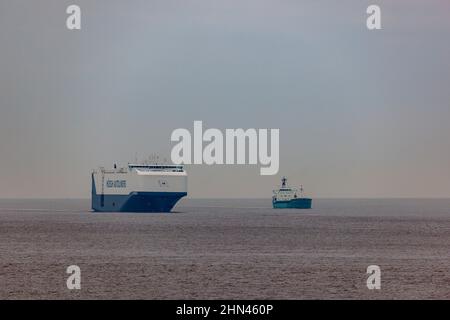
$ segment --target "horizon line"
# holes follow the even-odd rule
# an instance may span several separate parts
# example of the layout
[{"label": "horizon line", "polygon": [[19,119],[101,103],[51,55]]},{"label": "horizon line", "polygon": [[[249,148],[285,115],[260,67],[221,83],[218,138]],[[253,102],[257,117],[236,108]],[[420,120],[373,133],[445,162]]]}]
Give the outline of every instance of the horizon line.
[{"label": "horizon line", "polygon": [[[450,200],[450,196],[448,197],[417,197],[408,196],[404,197],[317,197],[312,199],[317,200],[381,200],[379,199],[388,200]],[[271,200],[271,198],[264,197],[250,197],[246,198],[238,197],[189,197],[179,200],[244,200]],[[47,198],[49,197],[12,197],[10,198],[0,198],[0,202],[2,200],[91,200],[91,198],[85,197],[80,198],[76,197],[75,198],[63,197]]]}]

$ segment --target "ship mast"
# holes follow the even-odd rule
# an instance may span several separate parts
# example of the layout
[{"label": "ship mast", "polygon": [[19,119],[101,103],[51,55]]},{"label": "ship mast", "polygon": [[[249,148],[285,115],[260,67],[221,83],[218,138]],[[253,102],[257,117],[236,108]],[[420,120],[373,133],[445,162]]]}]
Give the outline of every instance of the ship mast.
[{"label": "ship mast", "polygon": [[287,180],[287,178],[286,177],[282,177],[282,186],[280,187],[285,188],[286,188]]}]

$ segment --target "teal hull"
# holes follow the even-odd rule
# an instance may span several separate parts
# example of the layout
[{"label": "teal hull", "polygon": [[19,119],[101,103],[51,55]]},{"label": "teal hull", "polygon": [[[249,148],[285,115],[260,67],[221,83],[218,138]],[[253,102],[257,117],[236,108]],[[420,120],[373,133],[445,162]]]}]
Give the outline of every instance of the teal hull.
[{"label": "teal hull", "polygon": [[311,209],[312,207],[312,199],[308,198],[299,198],[288,201],[273,201],[273,208],[278,209],[290,208],[297,209]]}]

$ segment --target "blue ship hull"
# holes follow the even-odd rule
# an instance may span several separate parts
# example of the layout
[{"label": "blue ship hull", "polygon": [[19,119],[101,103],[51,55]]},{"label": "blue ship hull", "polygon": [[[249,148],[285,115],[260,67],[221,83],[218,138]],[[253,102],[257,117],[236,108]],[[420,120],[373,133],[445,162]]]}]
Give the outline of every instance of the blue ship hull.
[{"label": "blue ship hull", "polygon": [[183,197],[188,194],[185,192],[133,192],[127,195],[105,195],[97,194],[94,182],[92,180],[92,209],[97,212],[170,212],[177,202]]},{"label": "blue ship hull", "polygon": [[187,193],[167,192],[134,192],[128,195],[96,195],[92,197],[92,209],[97,212],[170,212],[177,202],[183,197],[187,195]]},{"label": "blue ship hull", "polygon": [[273,208],[278,209],[290,208],[301,209],[311,209],[312,207],[312,199],[308,198],[299,198],[288,201],[273,201]]}]

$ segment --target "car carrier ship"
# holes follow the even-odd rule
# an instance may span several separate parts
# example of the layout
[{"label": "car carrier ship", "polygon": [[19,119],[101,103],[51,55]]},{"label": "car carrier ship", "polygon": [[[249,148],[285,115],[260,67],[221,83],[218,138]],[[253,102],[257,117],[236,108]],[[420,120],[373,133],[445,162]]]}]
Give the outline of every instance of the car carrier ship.
[{"label": "car carrier ship", "polygon": [[100,168],[92,172],[92,210],[99,212],[170,212],[177,202],[183,197],[187,195],[187,174],[182,165],[162,165],[128,164],[128,167],[117,168],[115,164],[113,169]]}]

